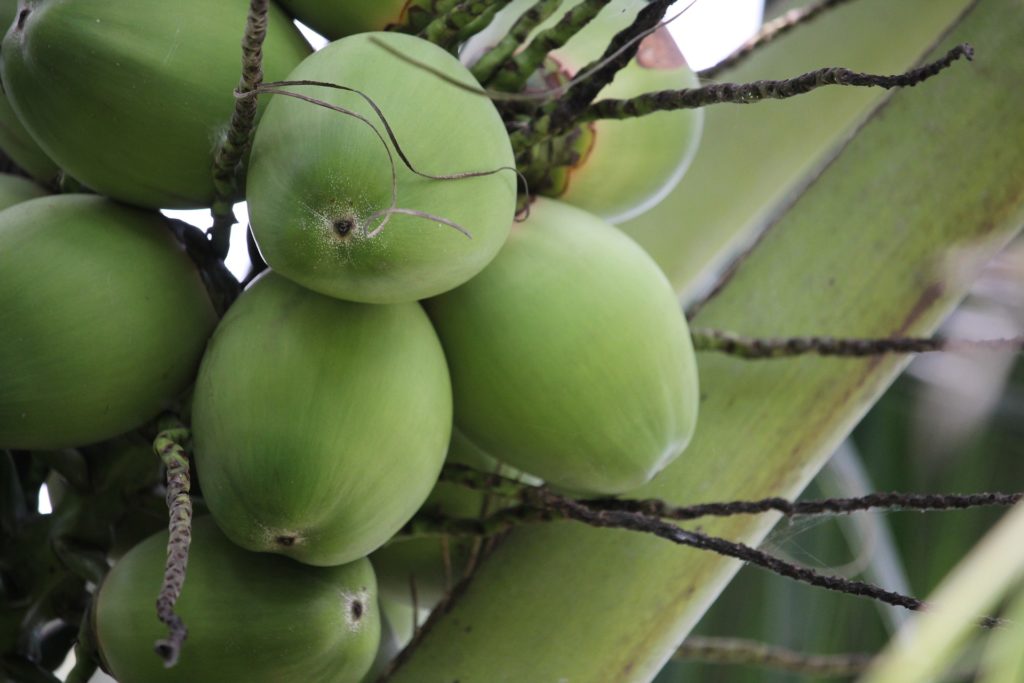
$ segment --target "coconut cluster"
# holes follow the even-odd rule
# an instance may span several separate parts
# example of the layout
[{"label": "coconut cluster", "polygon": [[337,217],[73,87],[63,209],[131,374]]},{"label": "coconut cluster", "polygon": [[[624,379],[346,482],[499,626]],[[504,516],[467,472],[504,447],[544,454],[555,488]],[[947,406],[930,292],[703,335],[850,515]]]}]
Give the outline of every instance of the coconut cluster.
[{"label": "coconut cluster", "polygon": [[[72,179],[89,194],[54,195],[22,179],[0,182],[11,198],[0,222],[0,448],[25,450],[81,447],[139,429],[163,411],[189,405],[196,471],[209,517],[198,519],[180,613],[191,629],[180,666],[165,670],[150,649],[160,630],[150,611],[168,534],[157,534],[126,553],[97,592],[95,627],[104,664],[121,681],[360,680],[370,668],[382,636],[377,588],[395,604],[407,604],[409,576],[419,584],[420,607],[431,605],[478,554],[471,541],[443,545],[395,538],[416,513],[474,517],[507,503],[437,481],[446,459],[584,495],[620,495],[645,483],[684,451],[696,427],[698,378],[687,326],[671,286],[647,253],[605,219],[629,215],[677,181],[691,154],[700,120],[684,122],[691,132],[683,147],[664,146],[643,183],[641,169],[624,171],[623,192],[615,191],[624,140],[642,129],[594,126],[584,156],[600,163],[562,169],[549,199],[524,195],[506,119],[489,99],[474,93],[473,59],[531,3],[511,3],[460,59],[431,41],[380,29],[420,17],[417,2],[281,2],[300,19],[337,40],[313,53],[282,10],[272,5],[263,63],[266,81],[290,81],[292,94],[263,95],[243,184],[256,246],[270,268],[252,281],[220,320],[207,292],[210,281],[157,208],[210,206],[216,193],[209,170],[234,106],[239,34],[249,2],[23,0],[7,12],[0,74],[37,180]],[[584,46],[607,40],[619,26],[602,18],[585,36]],[[586,59],[570,49],[552,57],[572,77]],[[288,638],[266,639],[267,620],[288,624]],[[681,64],[670,60],[658,83],[677,82]],[[640,60],[634,70],[646,77],[653,67]]]}]

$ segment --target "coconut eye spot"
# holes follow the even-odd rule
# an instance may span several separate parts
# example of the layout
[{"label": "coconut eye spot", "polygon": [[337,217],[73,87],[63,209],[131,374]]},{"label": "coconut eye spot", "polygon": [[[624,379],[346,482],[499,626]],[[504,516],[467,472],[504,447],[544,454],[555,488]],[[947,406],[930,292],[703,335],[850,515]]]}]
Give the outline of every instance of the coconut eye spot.
[{"label": "coconut eye spot", "polygon": [[342,593],[345,618],[350,630],[356,631],[362,628],[362,624],[367,613],[369,596],[368,592],[364,588],[355,593]]},{"label": "coconut eye spot", "polygon": [[351,233],[355,226],[355,221],[349,217],[345,217],[337,219],[333,223],[333,228],[336,234],[342,237],[346,237]]},{"label": "coconut eye spot", "polygon": [[294,545],[296,541],[296,537],[293,535],[280,535],[275,538],[275,542],[280,546],[285,547],[290,547]]}]

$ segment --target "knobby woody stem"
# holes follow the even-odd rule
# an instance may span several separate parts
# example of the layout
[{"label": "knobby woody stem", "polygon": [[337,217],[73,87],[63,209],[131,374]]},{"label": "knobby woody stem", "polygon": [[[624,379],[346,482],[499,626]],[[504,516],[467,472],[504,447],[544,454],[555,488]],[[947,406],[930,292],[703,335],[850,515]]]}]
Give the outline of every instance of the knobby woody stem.
[{"label": "knobby woody stem", "polygon": [[961,44],[952,49],[942,58],[926,65],[901,74],[887,76],[862,73],[839,67],[824,68],[789,79],[775,81],[765,80],[742,84],[722,83],[696,88],[649,93],[625,100],[609,99],[595,102],[577,115],[572,122],[580,123],[603,119],[624,119],[646,115],[654,112],[693,108],[722,103],[746,104],[768,99],[784,99],[804,94],[819,88],[832,85],[882,88],[911,87],[934,76],[961,58],[973,59],[973,48],[967,44]]},{"label": "knobby woody stem", "polygon": [[1010,493],[988,492],[972,494],[912,494],[896,492],[880,492],[854,498],[838,498],[793,502],[780,498],[769,498],[752,501],[738,501],[700,504],[689,506],[671,506],[659,500],[604,499],[595,501],[587,501],[589,505],[603,509],[626,511],[679,521],[696,519],[707,516],[731,516],[741,514],[760,514],[768,512],[778,512],[787,517],[829,514],[843,514],[874,509],[928,511],[962,510],[980,507],[1010,507],[1024,499],[1024,493]]},{"label": "knobby woody stem", "polygon": [[462,29],[456,39],[456,43],[461,44],[468,40],[473,36],[485,30],[492,22],[497,15],[511,0],[498,0],[494,2],[477,17]]},{"label": "knobby woody stem", "polygon": [[809,676],[834,677],[854,676],[864,672],[873,659],[868,653],[849,653],[825,655],[804,653],[747,639],[689,636],[673,655],[673,659],[684,661],[699,661],[724,664],[756,666],[786,671]]},{"label": "knobby woody stem", "polygon": [[190,430],[174,417],[165,417],[161,422],[161,430],[154,441],[154,451],[160,456],[166,467],[167,490],[166,499],[169,510],[169,536],[164,578],[156,604],[158,619],[168,626],[169,637],[157,641],[154,648],[164,661],[165,667],[173,667],[177,662],[182,644],[187,637],[187,627],[173,609],[182,591],[186,575],[191,538],[192,506],[190,495],[191,486],[188,457],[184,446],[190,438]]},{"label": "knobby woody stem", "polygon": [[389,26],[387,30],[412,34],[417,34],[424,30],[432,22],[440,16],[453,10],[460,0],[409,0],[404,8],[401,19],[397,25]]},{"label": "knobby woody stem", "polygon": [[552,27],[538,34],[523,50],[507,61],[498,69],[493,84],[496,89],[510,91],[518,91],[522,89],[531,75],[542,66],[548,53],[561,47],[583,28],[608,4],[611,0],[584,0],[571,9]]},{"label": "knobby woody stem", "polygon": [[[761,501],[712,504],[677,509],[661,501],[634,501],[611,499],[573,500],[542,487],[525,486],[495,474],[484,474],[462,466],[448,465],[443,472],[444,480],[474,488],[497,491],[503,497],[540,510],[540,514],[523,511],[497,513],[494,517],[508,527],[514,514],[522,514],[530,521],[564,518],[603,528],[616,528],[651,534],[678,544],[712,552],[762,567],[785,577],[834,591],[857,595],[916,611],[927,606],[920,600],[864,582],[826,575],[785,561],[749,546],[699,532],[683,529],[661,518],[687,519],[710,514],[735,514],[776,510],[791,514],[808,514],[812,512],[846,512],[889,504],[917,509],[958,509],[980,505],[1011,505],[1021,500],[1021,494],[971,494],[967,496],[942,496],[903,494],[874,494],[858,499],[839,499],[800,504],[774,498]],[[978,623],[987,628],[999,625],[1001,620],[983,616]],[[444,527],[444,533],[454,534],[460,530],[454,524]],[[486,530],[492,520],[478,520]]]},{"label": "knobby woody stem", "polygon": [[519,17],[499,43],[482,56],[470,70],[478,82],[487,85],[494,75],[509,59],[520,45],[538,25],[544,21],[556,11],[560,5],[561,0],[539,0],[534,5]]},{"label": "knobby woody stem", "polygon": [[638,51],[640,42],[637,38],[652,31],[661,23],[668,8],[675,0],[651,0],[638,14],[631,25],[614,36],[600,59],[584,67],[581,72],[591,73],[591,69],[602,63],[589,77],[576,83],[558,102],[551,114],[549,130],[556,134],[567,130],[590,105],[602,89],[614,79],[615,75],[633,59]]},{"label": "knobby woody stem", "polygon": [[212,207],[213,221],[211,236],[216,251],[222,259],[227,255],[230,238],[230,230],[236,219],[232,211],[233,202],[237,197],[239,165],[251,146],[257,108],[256,90],[263,79],[262,58],[262,47],[267,31],[269,0],[251,0],[242,47],[242,74],[235,92],[235,104],[229,127],[216,152],[213,167],[213,177],[216,196]]},{"label": "knobby woody stem", "polygon": [[978,340],[950,339],[942,337],[848,338],[836,338],[828,336],[815,336],[780,338],[764,338],[748,337],[722,330],[702,328],[694,328],[692,335],[695,350],[724,353],[750,360],[786,358],[800,355],[815,354],[823,356],[862,357],[891,353],[901,354],[952,351],[987,350],[1024,350],[1024,336]]},{"label": "knobby woody stem", "polygon": [[[769,498],[752,501],[715,502],[688,506],[673,506],[656,499],[592,499],[585,502],[590,509],[629,512],[656,518],[686,521],[709,516],[732,516],[778,512],[787,517],[846,514],[874,509],[892,511],[911,510],[923,512],[962,510],[980,507],[1009,507],[1024,499],[1024,493],[930,494],[913,494],[892,492],[871,494],[855,498],[840,498],[794,502],[781,498]],[[491,537],[518,526],[555,520],[562,518],[538,503],[525,502],[479,517],[416,516],[399,532],[402,537],[430,537],[439,535],[457,537]],[[530,492],[519,492],[519,500],[531,500]],[[471,480],[463,479],[461,483],[467,484]],[[483,486],[471,486],[485,491]]]},{"label": "knobby woody stem", "polygon": [[[922,494],[895,492],[879,492],[851,498],[834,498],[793,502],[779,496],[749,501],[712,502],[677,507],[657,499],[598,498],[586,500],[585,504],[596,510],[626,511],[679,521],[696,519],[707,516],[727,516],[776,512],[786,516],[830,514],[842,514],[873,509],[930,511],[957,510],[986,506],[1010,507],[1024,499],[1024,492],[985,492],[966,494]],[[536,505],[545,490],[495,473],[484,473],[464,465],[448,464],[441,473],[441,480],[477,490],[489,492],[497,498],[521,503],[521,509],[511,508],[481,519],[442,520],[444,524],[452,524],[451,528],[470,528],[470,524],[484,524],[492,517],[504,514],[510,519],[519,518],[525,521],[545,521],[552,518],[550,512],[542,509],[527,512],[526,508]],[[425,531],[432,524],[438,524],[442,521],[427,519],[413,522]]]},{"label": "knobby woody stem", "polygon": [[[585,503],[568,499],[548,491],[546,505],[567,518],[600,528],[616,528],[636,531],[653,535],[683,546],[710,551],[767,569],[782,576],[818,587],[839,592],[865,597],[913,611],[924,610],[928,606],[919,599],[882,588],[866,582],[821,574],[814,570],[786,562],[772,555],[746,545],[694,531],[684,530],[673,524],[646,515],[630,512],[591,509]],[[982,617],[977,621],[980,626],[990,628],[1000,625],[1002,621],[993,617]]]},{"label": "knobby woody stem", "polygon": [[464,40],[463,33],[483,17],[487,16],[492,17],[502,7],[511,0],[464,0],[448,11],[438,16],[425,27],[421,33],[425,39],[447,49],[453,48],[460,40]]},{"label": "knobby woody stem", "polygon": [[793,29],[814,19],[829,10],[846,3],[850,0],[819,0],[818,2],[790,10],[764,24],[758,32],[723,60],[714,66],[699,72],[702,78],[713,79],[723,71],[739,64],[761,47],[788,33]]}]

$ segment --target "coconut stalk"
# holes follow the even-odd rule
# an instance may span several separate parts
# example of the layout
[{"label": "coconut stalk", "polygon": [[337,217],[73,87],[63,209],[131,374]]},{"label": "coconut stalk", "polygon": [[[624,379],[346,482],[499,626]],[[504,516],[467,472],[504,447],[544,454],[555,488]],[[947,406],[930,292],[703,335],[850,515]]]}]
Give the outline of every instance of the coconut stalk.
[{"label": "coconut stalk", "polygon": [[[768,230],[696,316],[694,324],[762,336],[817,334],[847,336],[930,335],[961,298],[983,265],[1016,234],[1024,220],[1024,148],[1006,142],[1024,139],[1024,92],[1017,86],[1024,59],[1017,44],[1024,25],[1016,0],[980,0],[926,57],[934,60],[960,41],[979,48],[975,63],[915,89],[896,92],[877,107],[829,165],[813,178],[791,171],[805,189],[774,222],[750,212]],[[739,563],[628,532],[594,529],[567,521],[513,530],[419,637],[418,646],[403,659],[390,680],[519,681],[523,680],[650,681],[739,568]],[[908,361],[891,355],[854,360],[802,357],[757,365],[718,354],[699,357],[703,398],[698,433],[686,454],[633,496],[684,504],[774,496],[795,497]],[[764,538],[775,518],[728,518],[703,521],[701,531],[754,545]],[[703,242],[718,226],[693,220],[680,227],[678,217],[700,215],[681,211],[668,225],[680,250]],[[730,176],[734,196],[746,192],[736,184],[757,173],[738,161],[720,169],[718,179]],[[797,100],[791,114],[804,129],[819,114],[812,99]],[[737,145],[737,153],[757,164],[757,147]],[[736,126],[725,133],[735,144]]]}]

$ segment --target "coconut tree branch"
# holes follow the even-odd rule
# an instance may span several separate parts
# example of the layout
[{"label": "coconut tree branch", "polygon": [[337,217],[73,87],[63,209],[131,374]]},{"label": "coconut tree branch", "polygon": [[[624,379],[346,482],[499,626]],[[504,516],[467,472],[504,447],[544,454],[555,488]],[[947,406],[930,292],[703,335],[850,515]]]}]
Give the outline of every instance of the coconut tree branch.
[{"label": "coconut tree branch", "polygon": [[585,0],[575,6],[568,12],[552,27],[538,34],[523,50],[503,64],[494,76],[493,85],[497,90],[517,91],[523,88],[530,76],[541,67],[548,53],[561,47],[592,20],[611,0]]},{"label": "coconut tree branch", "polygon": [[[691,520],[709,516],[727,516],[776,512],[786,516],[833,514],[844,514],[872,509],[934,511],[960,510],[979,507],[1009,507],[1024,499],[1024,492],[983,492],[967,494],[923,494],[896,492],[878,492],[858,497],[795,501],[777,497],[748,501],[711,502],[684,506],[674,506],[657,499],[599,498],[581,501],[590,508],[599,511],[622,511],[678,521]],[[544,503],[552,493],[544,488],[527,485],[493,473],[484,473],[465,466],[452,464],[445,466],[440,480],[478,490],[489,492],[499,498],[517,502],[520,506],[503,509],[484,518],[454,519],[435,518],[414,520],[407,529],[454,535],[473,535],[493,529],[502,530],[518,523],[549,520],[554,518]]]},{"label": "coconut tree branch", "polygon": [[782,498],[770,498],[753,501],[738,501],[700,504],[689,506],[670,506],[659,500],[604,499],[586,502],[591,507],[606,510],[622,510],[675,521],[690,520],[708,516],[731,516],[741,514],[760,514],[768,512],[778,512],[787,517],[829,514],[843,514],[874,509],[884,509],[889,511],[910,510],[925,512],[960,510],[982,507],[1011,507],[1024,498],[1024,493],[985,492],[973,494],[919,494],[896,492],[880,492],[852,498],[834,498],[792,502]]},{"label": "coconut tree branch", "polygon": [[[623,529],[654,535],[677,544],[710,551],[756,565],[788,578],[826,589],[870,598],[888,604],[915,611],[926,607],[921,600],[876,586],[870,583],[821,574],[812,569],[793,564],[744,544],[682,528],[663,519],[683,520],[708,515],[728,515],[778,511],[788,515],[830,512],[846,512],[874,507],[901,507],[920,510],[960,509],[982,505],[1012,505],[1022,499],[1022,494],[974,494],[959,496],[900,494],[873,494],[860,498],[793,503],[777,498],[751,502],[715,503],[689,507],[673,507],[660,501],[646,500],[635,501],[614,499],[574,500],[542,487],[525,486],[499,475],[482,473],[463,466],[448,465],[441,476],[444,480],[480,489],[500,491],[501,496],[521,503],[520,509],[505,510],[482,520],[464,520],[459,524],[446,524],[441,532],[452,535],[472,529],[475,521],[481,530],[502,531],[518,523],[556,519],[569,519],[596,527]],[[997,618],[984,617],[978,620],[981,626],[990,628],[1000,624]],[[421,533],[430,521],[421,521],[418,529]]]},{"label": "coconut tree branch", "polygon": [[519,17],[499,43],[482,56],[470,70],[478,82],[486,84],[491,80],[497,70],[503,66],[520,45],[537,26],[553,14],[561,4],[561,0],[538,0],[534,5]]},{"label": "coconut tree branch", "polygon": [[692,108],[721,103],[747,104],[767,99],[784,99],[804,94],[813,90],[830,85],[891,88],[896,87],[911,87],[934,76],[961,58],[973,59],[973,48],[967,44],[961,44],[952,49],[941,59],[902,74],[886,76],[855,72],[841,67],[829,67],[806,73],[795,78],[775,81],[759,81],[742,84],[714,84],[698,88],[649,93],[625,100],[611,99],[597,101],[578,114],[575,124],[602,119],[626,119],[661,111]]},{"label": "coconut tree branch", "polygon": [[403,11],[402,18],[399,24],[388,27],[388,30],[412,34],[417,34],[424,30],[428,25],[440,16],[450,11],[457,5],[459,0],[410,0]]},{"label": "coconut tree branch", "polygon": [[222,257],[215,253],[215,247],[200,229],[180,220],[167,218],[167,223],[178,241],[183,245],[197,267],[215,310],[220,315],[224,314],[240,293],[241,287],[238,281],[225,265]]},{"label": "coconut tree branch", "polygon": [[421,31],[421,35],[427,40],[447,49],[453,48],[459,40],[463,39],[463,32],[482,18],[488,16],[492,18],[497,11],[507,4],[511,0],[463,0],[448,11],[438,16],[433,20]]},{"label": "coconut tree branch", "polygon": [[674,0],[651,0],[638,14],[631,25],[614,36],[600,59],[581,69],[581,73],[589,73],[588,77],[577,82],[558,102],[551,115],[550,130],[560,132],[571,126],[593,101],[601,90],[614,79],[616,73],[627,65],[635,56],[639,48],[639,38],[654,30],[662,21],[667,10]]},{"label": "coconut tree branch", "polygon": [[673,656],[676,661],[699,661],[724,664],[758,666],[812,676],[835,677],[856,676],[866,670],[872,659],[872,655],[865,653],[851,653],[824,655],[798,652],[785,648],[747,639],[691,636],[686,639]]},{"label": "coconut tree branch", "polygon": [[157,641],[154,647],[168,668],[176,664],[182,644],[187,637],[187,627],[174,610],[185,580],[191,539],[192,505],[190,497],[191,484],[188,457],[184,447],[190,438],[190,430],[174,417],[168,417],[161,420],[161,430],[154,441],[154,450],[161,458],[167,469],[167,486],[166,499],[169,510],[169,536],[167,550],[167,559],[163,581],[156,604],[158,617],[169,629],[169,637]]},{"label": "coconut tree branch", "polygon": [[[814,570],[787,562],[750,546],[694,531],[682,529],[674,524],[638,513],[607,510],[593,510],[584,502],[576,501],[548,492],[546,504],[549,508],[567,518],[600,528],[615,528],[635,531],[656,536],[680,545],[710,551],[767,569],[782,576],[814,586],[830,590],[864,597],[913,611],[919,611],[927,607],[926,603],[916,598],[887,590],[866,582],[822,574]],[[977,621],[980,626],[990,628],[1000,625],[1002,621],[993,617],[982,617]]]},{"label": "coconut tree branch", "polygon": [[917,353],[974,350],[1009,350],[1024,351],[1024,336],[980,340],[948,339],[943,337],[851,338],[835,338],[827,336],[815,336],[780,338],[763,338],[747,337],[723,330],[699,328],[691,330],[695,350],[725,353],[750,360],[787,358],[800,355],[815,354],[823,356],[861,357],[892,353]]},{"label": "coconut tree branch", "polygon": [[740,46],[731,54],[714,66],[699,72],[702,78],[713,79],[723,71],[742,62],[759,48],[790,32],[791,30],[816,18],[827,11],[845,3],[850,0],[819,0],[819,1],[800,8],[795,8],[765,23],[758,32]]},{"label": "coconut tree branch", "polygon": [[210,235],[219,256],[224,259],[228,251],[231,226],[237,221],[232,210],[233,201],[237,198],[239,166],[250,148],[254,129],[257,106],[257,99],[254,95],[263,78],[262,61],[262,45],[266,35],[269,0],[251,0],[242,46],[242,74],[236,90],[235,105],[228,129],[217,150],[213,166],[213,176],[216,195],[211,211],[214,220]]},{"label": "coconut tree branch", "polygon": [[459,33],[456,39],[456,43],[462,43],[486,29],[492,22],[497,15],[511,0],[498,0],[493,3],[477,17],[463,28]]}]

